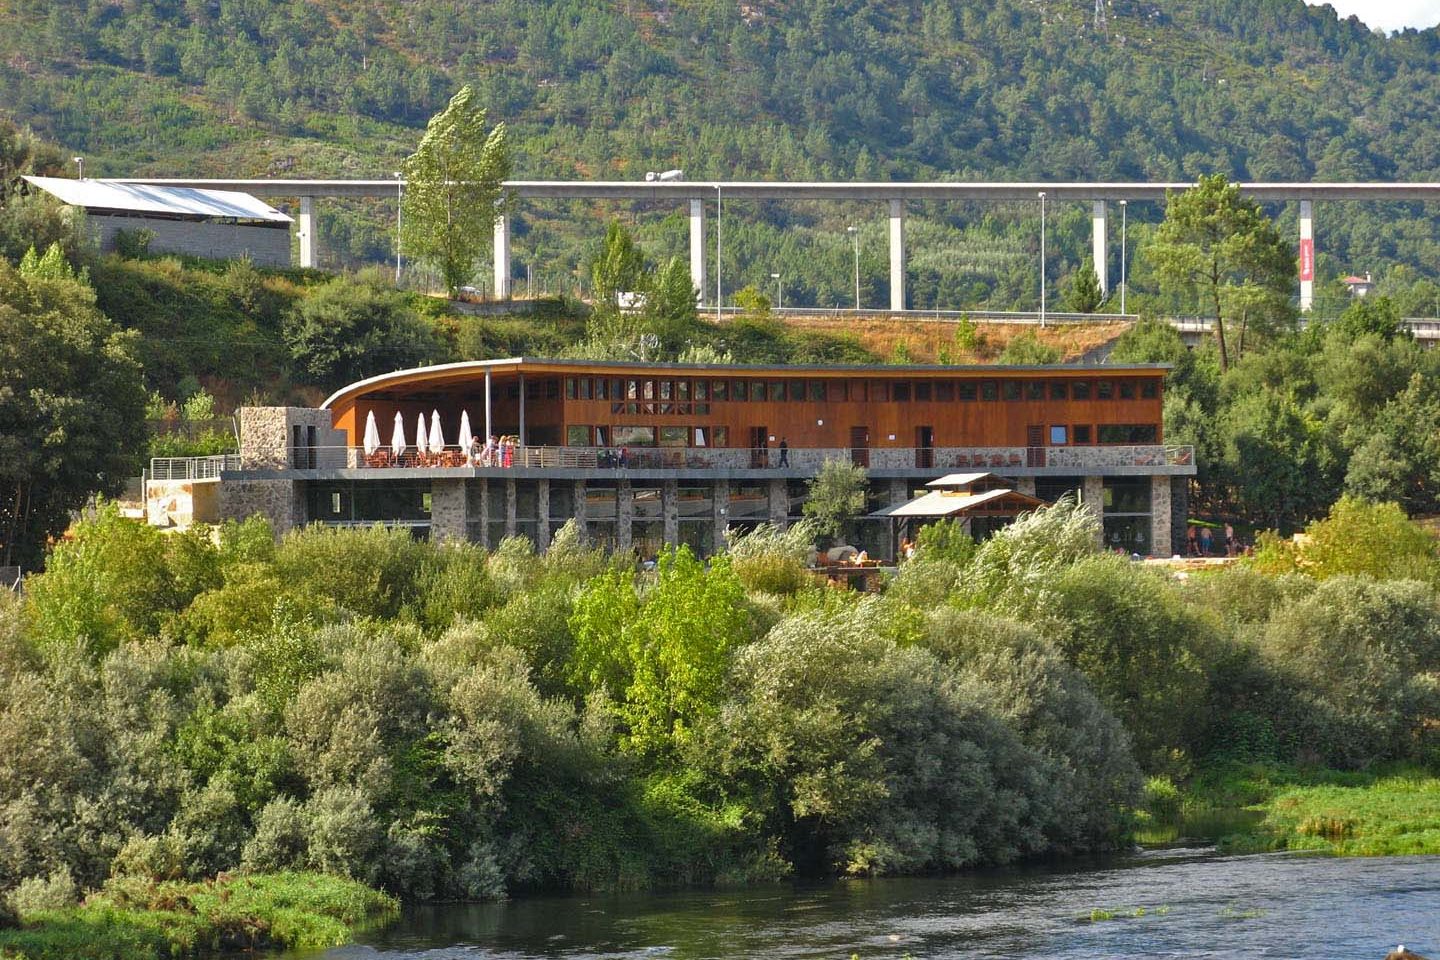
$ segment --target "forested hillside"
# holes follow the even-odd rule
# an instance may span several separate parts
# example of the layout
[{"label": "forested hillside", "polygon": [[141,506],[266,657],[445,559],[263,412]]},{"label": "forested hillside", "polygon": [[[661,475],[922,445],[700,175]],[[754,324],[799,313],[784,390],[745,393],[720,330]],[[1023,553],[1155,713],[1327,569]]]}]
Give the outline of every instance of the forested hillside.
[{"label": "forested hillside", "polygon": [[[1113,0],[1097,25],[1090,0],[684,0],[443,2],[194,0],[0,0],[0,111],[87,156],[88,169],[104,174],[386,176],[413,147],[422,124],[462,82],[474,83],[495,119],[510,124],[518,176],[639,178],[648,170],[682,166],[692,178],[1194,178],[1211,171],[1248,179],[1435,179],[1440,161],[1440,121],[1419,106],[1440,100],[1440,36],[1433,30],[1386,38],[1296,0],[1182,0],[1163,4]],[[975,207],[929,205],[915,211],[911,282],[916,306],[1027,306],[1033,297],[1034,205]],[[883,295],[885,255],[877,209],[737,206],[727,289],[782,273],[795,278],[788,302],[829,305],[846,298],[850,251],[843,225],[872,218],[861,253],[868,297]],[[1321,275],[1437,262],[1432,223],[1421,205],[1332,206],[1320,210]],[[517,271],[552,289],[566,287],[596,218],[618,210],[536,208],[517,241]],[[332,263],[383,258],[391,252],[385,210],[333,205],[322,227],[322,246]],[[1055,279],[1074,271],[1086,251],[1087,211],[1072,204],[1056,210]],[[682,226],[662,210],[642,210],[641,234],[659,253],[680,252]],[[1133,206],[1136,221],[1158,218],[1158,204]]]}]

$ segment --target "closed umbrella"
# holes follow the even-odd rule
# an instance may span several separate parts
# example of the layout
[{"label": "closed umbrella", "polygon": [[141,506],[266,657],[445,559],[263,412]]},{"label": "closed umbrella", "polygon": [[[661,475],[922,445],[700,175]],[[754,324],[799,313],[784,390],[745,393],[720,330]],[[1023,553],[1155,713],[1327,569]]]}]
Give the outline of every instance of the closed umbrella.
[{"label": "closed umbrella", "polygon": [[473,440],[473,436],[468,415],[468,411],[462,410],[459,431],[459,442],[462,452],[468,453]]},{"label": "closed umbrella", "polygon": [[416,440],[417,451],[422,455],[428,452],[427,434],[425,420],[423,413],[419,413],[417,421]]},{"label": "closed umbrella", "polygon": [[365,453],[367,457],[373,456],[381,447],[381,441],[374,410],[368,411],[363,443]]},{"label": "closed umbrella", "polygon": [[400,412],[396,412],[392,432],[391,451],[396,459],[402,457],[408,445],[405,436],[403,417]]},{"label": "closed umbrella", "polygon": [[439,453],[443,450],[445,443],[439,414],[437,410],[433,410],[432,414],[429,437],[429,448],[432,453]]}]

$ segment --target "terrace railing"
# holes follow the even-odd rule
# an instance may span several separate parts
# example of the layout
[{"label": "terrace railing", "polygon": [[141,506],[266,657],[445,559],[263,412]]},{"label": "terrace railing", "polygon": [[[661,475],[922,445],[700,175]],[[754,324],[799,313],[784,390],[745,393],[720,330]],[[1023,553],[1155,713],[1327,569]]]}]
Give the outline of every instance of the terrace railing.
[{"label": "terrace railing", "polygon": [[221,471],[241,470],[241,456],[231,454],[200,457],[174,458],[152,458],[148,478],[153,481],[168,480],[199,480],[218,479]]}]

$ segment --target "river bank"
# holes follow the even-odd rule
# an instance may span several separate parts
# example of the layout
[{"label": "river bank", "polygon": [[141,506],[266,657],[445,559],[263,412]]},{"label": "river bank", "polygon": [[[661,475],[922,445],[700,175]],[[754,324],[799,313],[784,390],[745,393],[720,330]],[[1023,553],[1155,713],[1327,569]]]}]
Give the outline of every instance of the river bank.
[{"label": "river bank", "polygon": [[200,882],[158,882],[136,878],[116,878],[78,906],[21,913],[21,928],[0,931],[0,957],[33,960],[154,960],[158,957],[197,958],[244,950],[265,949],[318,950],[351,942],[358,930],[396,915],[400,906],[393,898],[355,882],[321,874],[285,873],[228,877]]}]

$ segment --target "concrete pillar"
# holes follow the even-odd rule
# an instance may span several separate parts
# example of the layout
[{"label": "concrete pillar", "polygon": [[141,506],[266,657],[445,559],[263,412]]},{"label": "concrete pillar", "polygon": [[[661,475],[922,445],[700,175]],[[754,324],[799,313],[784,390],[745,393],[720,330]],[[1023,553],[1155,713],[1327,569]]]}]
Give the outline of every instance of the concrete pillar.
[{"label": "concrete pillar", "polygon": [[661,493],[662,535],[663,541],[667,546],[675,546],[679,543],[678,490],[678,481],[674,479],[662,480]]},{"label": "concrete pillar", "polygon": [[490,370],[486,369],[484,375],[484,420],[485,442],[494,434],[492,419],[492,378]]},{"label": "concrete pillar", "polygon": [[466,481],[462,479],[435,479],[431,486],[431,516],[430,535],[432,542],[462,542],[466,540],[468,517]]},{"label": "concrete pillar", "polygon": [[1103,478],[1098,476],[1085,476],[1083,480],[1081,499],[1082,505],[1090,510],[1102,528],[1097,534],[1097,542],[1103,546]]},{"label": "concrete pillar", "polygon": [[536,543],[537,550],[543,551],[548,547],[550,540],[550,481],[546,479],[536,480],[537,488],[536,502],[537,506]]},{"label": "concrete pillar", "polygon": [[1105,200],[1096,200],[1093,205],[1092,220],[1092,255],[1094,267],[1102,294],[1109,294],[1109,289],[1107,263],[1108,263],[1107,230],[1107,205]]},{"label": "concrete pillar", "polygon": [[508,214],[502,214],[496,217],[494,225],[493,254],[494,286],[494,299],[511,299],[511,275],[510,218]]},{"label": "concrete pillar", "polygon": [[714,481],[712,493],[712,516],[714,549],[717,553],[726,546],[726,530],[728,526],[728,511],[730,491],[729,481],[723,479]]},{"label": "concrete pillar", "polygon": [[788,528],[789,501],[786,481],[782,479],[769,479],[768,487],[769,522],[781,529]]},{"label": "concrete pillar", "polygon": [[1151,529],[1150,556],[1169,557],[1174,552],[1172,544],[1171,485],[1171,477],[1164,475],[1151,476]]},{"label": "concrete pillar", "polygon": [[890,310],[895,311],[903,311],[906,307],[906,264],[904,244],[904,200],[892,199],[889,203],[890,263]]},{"label": "concrete pillar", "polygon": [[299,265],[303,268],[312,268],[316,266],[315,249],[314,198],[310,196],[301,196],[300,203],[298,234],[299,250]]},{"label": "concrete pillar", "polygon": [[1310,311],[1313,305],[1315,261],[1313,214],[1313,200],[1301,200],[1299,218],[1299,272],[1300,288],[1299,307],[1302,313]]},{"label": "concrete pillar", "polygon": [[1015,488],[1016,492],[1031,496],[1036,496],[1036,479],[1032,476],[1016,477],[1016,484]]},{"label": "concrete pillar", "polygon": [[706,260],[704,200],[696,198],[689,200],[690,253],[690,269],[692,281],[699,295],[699,306],[706,305]]},{"label": "concrete pillar", "polygon": [[518,375],[518,443],[522,456],[526,443],[526,387],[524,374],[522,370]]},{"label": "concrete pillar", "polygon": [[627,478],[617,482],[616,497],[616,553],[629,553],[632,549],[634,498],[631,483]]},{"label": "concrete pillar", "polygon": [[516,532],[517,508],[518,493],[517,488],[517,481],[513,478],[506,478],[505,483],[506,494],[505,499],[506,509],[504,521],[505,522],[504,533],[507,538],[515,536]]},{"label": "concrete pillar", "polygon": [[586,481],[576,479],[573,483],[572,504],[572,515],[575,520],[582,543],[589,543],[588,529],[586,493]]}]

